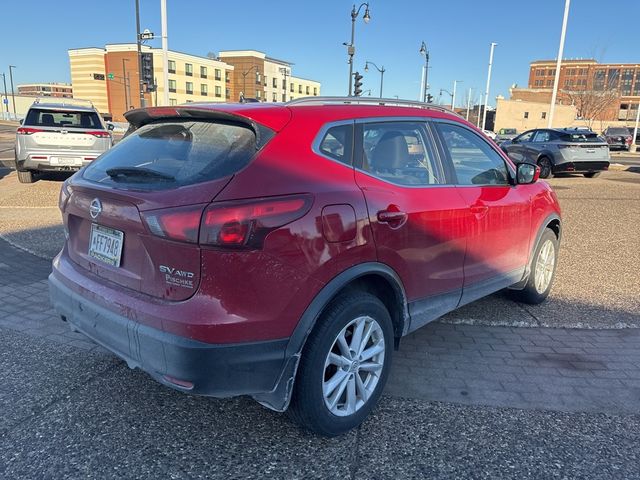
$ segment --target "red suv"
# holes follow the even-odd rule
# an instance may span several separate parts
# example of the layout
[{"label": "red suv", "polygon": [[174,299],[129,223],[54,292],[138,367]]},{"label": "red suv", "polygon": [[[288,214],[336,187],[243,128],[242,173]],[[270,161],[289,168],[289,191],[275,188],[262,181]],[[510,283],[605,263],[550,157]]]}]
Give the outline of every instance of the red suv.
[{"label": "red suv", "polygon": [[537,182],[538,167],[525,163],[516,166],[474,126],[444,109],[415,102],[315,97],[282,104],[189,104],[177,107],[156,107],[127,112],[132,132],[116,146],[69,179],[61,188],[60,203],[67,239],[49,278],[52,303],[74,331],[79,331],[165,385],[186,392],[217,397],[248,395],[269,408],[287,412],[302,425],[324,435],[337,435],[360,424],[377,403],[390,370],[392,350],[399,347],[400,338],[460,306],[509,286],[518,300],[537,304],[546,298],[553,282],[561,231],[558,199],[545,182]]}]

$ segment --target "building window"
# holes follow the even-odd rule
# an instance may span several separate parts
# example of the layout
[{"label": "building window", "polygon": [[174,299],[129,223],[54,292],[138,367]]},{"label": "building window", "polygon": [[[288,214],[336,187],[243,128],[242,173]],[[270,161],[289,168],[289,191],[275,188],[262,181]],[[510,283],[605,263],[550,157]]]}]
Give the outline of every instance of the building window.
[{"label": "building window", "polygon": [[313,95],[316,96],[318,95],[318,92],[317,87],[314,87],[313,91]]},{"label": "building window", "polygon": [[273,102],[277,102],[277,93],[274,92],[272,95],[272,100]]},{"label": "building window", "polygon": [[191,82],[186,82],[186,93],[189,94],[193,94],[193,83]]},{"label": "building window", "polygon": [[275,76],[272,80],[272,84],[273,88],[277,88],[277,79]]},{"label": "building window", "polygon": [[301,84],[299,85],[298,86],[298,93],[302,94],[303,92],[303,88]]},{"label": "building window", "polygon": [[188,63],[185,63],[185,74],[188,76],[193,76],[193,65]]},{"label": "building window", "polygon": [[227,100],[231,98],[230,88],[226,88],[225,91],[225,96]]},{"label": "building window", "polygon": [[546,86],[548,87],[552,87],[553,85],[553,80],[547,80],[546,82]]},{"label": "building window", "polygon": [[594,90],[604,90],[605,79],[606,75],[606,71],[602,69],[599,69],[595,71],[594,78],[594,84],[593,86]]},{"label": "building window", "polygon": [[169,92],[175,93],[176,91],[176,81],[171,79],[170,78],[168,82]]},{"label": "building window", "polygon": [[290,83],[290,92],[294,92],[294,84],[292,83]]},{"label": "building window", "polygon": [[309,95],[310,93],[310,87],[308,86],[306,86],[306,95]]},{"label": "building window", "polygon": [[524,119],[528,119],[529,117],[529,112],[524,112]]},{"label": "building window", "polygon": [[257,99],[261,99],[261,93],[263,93],[259,90],[257,90],[256,93],[256,97]]},{"label": "building window", "polygon": [[176,62],[173,60],[169,60],[168,63],[168,73],[175,74],[176,72]]},{"label": "building window", "polygon": [[282,89],[286,90],[286,78],[284,78],[282,84]]},{"label": "building window", "polygon": [[620,69],[616,68],[614,69],[610,69],[608,73],[608,86],[610,89],[614,89],[618,87],[619,82],[620,78]]},{"label": "building window", "polygon": [[283,93],[282,96],[282,101],[285,102],[286,102],[286,93]]},{"label": "building window", "polygon": [[207,96],[208,92],[208,88],[207,84],[201,84],[201,95],[203,96]]},{"label": "building window", "polygon": [[222,90],[220,86],[215,86],[215,97],[221,98],[222,96]]},{"label": "building window", "polygon": [[230,83],[230,76],[229,72],[225,72],[225,81],[226,83]]},{"label": "building window", "polygon": [[176,106],[177,104],[177,99],[173,98],[170,98],[169,101],[169,105],[172,106]]},{"label": "building window", "polygon": [[220,81],[222,77],[221,76],[221,70],[219,69],[215,69],[215,80]]},{"label": "building window", "polygon": [[259,71],[256,71],[255,76],[255,83],[258,85],[262,84],[261,83],[261,76]]},{"label": "building window", "polygon": [[200,77],[206,79],[207,77],[207,67],[205,66],[201,66],[200,69]]},{"label": "building window", "polygon": [[542,112],[541,115],[541,119],[546,119],[546,113],[548,112]]}]

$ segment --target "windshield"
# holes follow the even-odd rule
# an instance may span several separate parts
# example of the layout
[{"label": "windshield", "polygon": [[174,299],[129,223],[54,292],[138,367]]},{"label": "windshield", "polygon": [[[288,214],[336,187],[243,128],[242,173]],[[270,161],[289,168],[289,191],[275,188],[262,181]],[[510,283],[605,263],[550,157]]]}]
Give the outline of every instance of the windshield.
[{"label": "windshield", "polygon": [[629,135],[629,133],[628,129],[624,128],[609,128],[606,132],[610,135]]},{"label": "windshield", "polygon": [[32,108],[28,113],[24,123],[25,125],[47,127],[100,129],[104,128],[98,114],[90,111],[78,111],[50,109]]},{"label": "windshield", "polygon": [[233,174],[248,164],[256,152],[256,136],[249,128],[233,124],[198,121],[163,121],[146,125],[136,130],[85,169],[84,178],[98,183],[126,185],[139,189],[166,189],[218,179]]},{"label": "windshield", "polygon": [[513,135],[517,134],[517,130],[515,129],[510,129],[506,128],[508,129],[501,129],[500,132],[501,135]]}]

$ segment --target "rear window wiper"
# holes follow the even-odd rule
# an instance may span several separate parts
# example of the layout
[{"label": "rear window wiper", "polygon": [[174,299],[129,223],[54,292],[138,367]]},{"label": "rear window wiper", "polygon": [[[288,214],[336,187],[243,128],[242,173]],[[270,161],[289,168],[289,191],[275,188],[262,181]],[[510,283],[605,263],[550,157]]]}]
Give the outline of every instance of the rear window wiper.
[{"label": "rear window wiper", "polygon": [[118,167],[116,168],[107,169],[106,172],[112,179],[137,177],[147,179],[153,179],[167,181],[175,181],[175,177],[161,172],[150,169],[138,167]]}]

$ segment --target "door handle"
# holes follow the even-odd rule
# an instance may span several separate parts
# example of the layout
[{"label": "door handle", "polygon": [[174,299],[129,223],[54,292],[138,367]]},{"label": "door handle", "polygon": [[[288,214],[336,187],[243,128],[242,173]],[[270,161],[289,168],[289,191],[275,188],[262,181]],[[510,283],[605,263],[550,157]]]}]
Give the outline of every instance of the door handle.
[{"label": "door handle", "polygon": [[380,223],[386,223],[395,228],[402,226],[406,221],[408,216],[407,213],[395,210],[382,210],[377,213],[377,218]]}]

